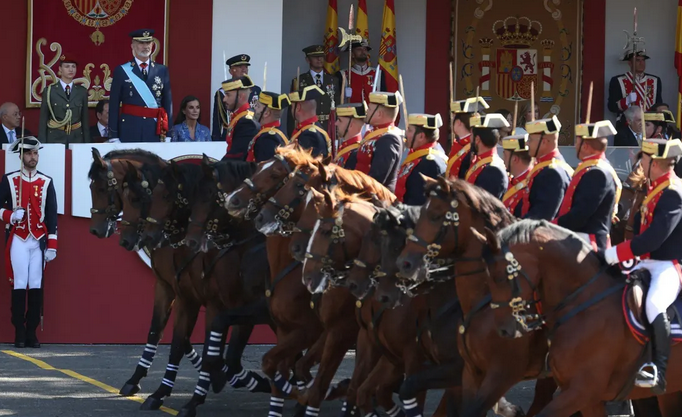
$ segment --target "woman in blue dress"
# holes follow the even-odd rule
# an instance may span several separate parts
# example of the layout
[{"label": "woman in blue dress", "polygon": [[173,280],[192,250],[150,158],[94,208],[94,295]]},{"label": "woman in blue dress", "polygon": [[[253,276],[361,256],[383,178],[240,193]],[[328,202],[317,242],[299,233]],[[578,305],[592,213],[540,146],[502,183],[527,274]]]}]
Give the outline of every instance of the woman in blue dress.
[{"label": "woman in blue dress", "polygon": [[208,127],[199,123],[201,112],[199,99],[191,95],[185,97],[181,103],[180,111],[175,121],[171,136],[171,142],[189,142],[194,141],[199,142],[211,140],[210,131]]}]

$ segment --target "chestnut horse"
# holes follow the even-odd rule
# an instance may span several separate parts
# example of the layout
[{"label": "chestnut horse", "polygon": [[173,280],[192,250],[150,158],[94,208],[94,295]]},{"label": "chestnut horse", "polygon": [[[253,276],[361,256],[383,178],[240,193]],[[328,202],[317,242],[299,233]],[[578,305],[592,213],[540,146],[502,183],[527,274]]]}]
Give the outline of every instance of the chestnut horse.
[{"label": "chestnut horse", "polygon": [[[548,364],[561,391],[537,416],[567,417],[580,410],[583,417],[604,416],[604,402],[619,398],[637,399],[650,397],[652,393],[649,389],[633,388],[634,376],[646,357],[646,349],[633,337],[623,316],[622,297],[626,284],[619,268],[607,266],[602,257],[574,233],[544,221],[522,220],[499,231],[497,235],[488,228],[484,235],[472,230],[473,236],[481,243],[490,274],[487,281],[492,294],[491,304],[495,309],[495,323],[499,333],[505,337],[520,337],[543,324],[543,335],[549,346]],[[668,384],[669,394],[659,397],[662,416],[679,416],[682,410],[678,391],[682,388],[682,374],[676,366],[682,359],[682,345],[677,344],[671,350]],[[540,302],[544,313],[539,319],[530,310]]]},{"label": "chestnut horse", "polygon": [[462,377],[463,401],[462,416],[481,417],[515,384],[525,379],[544,377],[536,385],[536,396],[528,414],[535,415],[551,398],[556,386],[550,378],[546,378],[544,359],[547,350],[546,341],[541,331],[531,337],[518,340],[506,340],[500,337],[495,330],[493,312],[489,307],[490,294],[486,284],[487,273],[481,254],[482,246],[472,235],[471,230],[488,227],[499,229],[516,221],[497,198],[465,181],[456,180],[451,182],[442,178],[426,180],[427,200],[415,228],[397,262],[401,275],[414,282],[423,280],[429,269],[433,268],[437,257],[454,257],[455,272],[453,277],[464,315],[459,327],[459,351],[466,363]]}]

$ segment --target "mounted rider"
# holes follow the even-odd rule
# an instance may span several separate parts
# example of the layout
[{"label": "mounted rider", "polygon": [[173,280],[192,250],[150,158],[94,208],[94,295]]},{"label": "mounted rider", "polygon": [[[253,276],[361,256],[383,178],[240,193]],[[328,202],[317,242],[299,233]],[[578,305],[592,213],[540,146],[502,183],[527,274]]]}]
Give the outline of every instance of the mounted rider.
[{"label": "mounted rider", "polygon": [[506,208],[516,217],[521,217],[522,203],[524,198],[528,192],[528,188],[527,183],[532,165],[532,161],[528,149],[528,133],[509,136],[502,139],[503,153],[503,160],[510,178],[508,189],[501,199]]},{"label": "mounted rider", "polygon": [[318,102],[327,96],[317,85],[310,85],[298,91],[290,92],[289,97],[291,104],[291,113],[297,124],[290,138],[290,142],[298,143],[302,147],[306,149],[310,149],[314,157],[321,155],[325,158],[331,154],[331,141],[326,131],[320,126],[317,111]]},{"label": "mounted rider", "polygon": [[467,171],[465,177],[466,181],[487,191],[498,199],[502,198],[508,187],[508,178],[504,164],[497,152],[497,145],[500,139],[500,128],[510,127],[506,117],[496,112],[483,116],[476,114],[470,118],[469,124],[472,130],[472,140],[473,163]]},{"label": "mounted rider", "polygon": [[291,104],[286,94],[279,94],[267,91],[259,92],[257,101],[254,106],[254,118],[260,125],[260,130],[254,137],[249,144],[247,154],[246,161],[251,162],[261,162],[270,159],[274,156],[276,148],[280,146],[284,146],[288,144],[288,140],[285,134],[279,129],[281,116],[282,111]]},{"label": "mounted rider", "polygon": [[223,99],[226,108],[232,115],[226,134],[227,150],[223,159],[235,159],[246,160],[249,145],[258,131],[258,126],[255,120],[249,99],[254,84],[248,74],[243,76],[226,81],[222,83],[222,87],[225,92]]},{"label": "mounted rider", "polygon": [[347,103],[341,105],[336,108],[336,113],[337,119],[335,124],[340,136],[340,145],[334,162],[344,168],[349,169],[355,169],[357,161],[357,154],[362,138],[362,133],[367,112],[367,106],[364,101],[360,103]]},{"label": "mounted rider", "polygon": [[666,392],[665,376],[670,350],[670,325],[667,315],[667,310],[677,297],[681,289],[681,274],[679,262],[682,258],[682,184],[674,172],[675,165],[682,155],[682,142],[678,139],[671,140],[659,139],[645,139],[642,144],[642,156],[641,163],[644,173],[651,183],[648,194],[642,204],[639,221],[635,217],[635,237],[605,251],[605,259],[610,265],[634,259],[638,255],[642,260],[634,269],[645,268],[651,273],[651,282],[646,299],[646,315],[653,328],[653,353],[652,361],[643,365],[640,369],[635,381],[635,386],[649,388],[658,396]]},{"label": "mounted rider", "polygon": [[575,129],[576,139],[575,145],[577,156],[581,161],[574,173],[563,200],[557,218],[552,222],[575,232],[590,244],[596,250],[604,250],[610,246],[609,233],[617,212],[622,186],[617,174],[605,156],[607,145],[607,137],[615,135],[616,131],[609,119],[595,123],[577,125]]},{"label": "mounted rider", "polygon": [[473,156],[471,152],[471,143],[472,139],[471,135],[470,118],[475,113],[480,113],[484,110],[490,107],[482,97],[474,97],[468,99],[451,102],[450,106],[450,110],[453,114],[452,121],[453,119],[452,131],[455,137],[451,146],[446,171],[446,178],[456,179],[457,177],[463,180],[471,164],[471,160]]}]

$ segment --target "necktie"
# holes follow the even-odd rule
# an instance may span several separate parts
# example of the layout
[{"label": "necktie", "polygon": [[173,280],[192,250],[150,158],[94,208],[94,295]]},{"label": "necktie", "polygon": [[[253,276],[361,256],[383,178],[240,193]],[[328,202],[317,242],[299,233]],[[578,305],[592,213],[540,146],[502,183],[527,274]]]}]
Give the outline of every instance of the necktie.
[{"label": "necktie", "polygon": [[142,72],[145,77],[147,76],[147,68],[148,64],[146,63],[141,63],[140,66],[142,68]]},{"label": "necktie", "polygon": [[102,138],[103,137],[107,138],[108,136],[108,127],[104,127],[103,132]]},{"label": "necktie", "polygon": [[70,94],[71,88],[68,84],[65,89],[65,90],[67,97],[70,97]]},{"label": "necktie", "polygon": [[320,74],[316,74],[316,84],[318,87],[322,87],[321,75]]},{"label": "necktie", "polygon": [[8,143],[12,144],[15,140],[14,135],[15,135],[15,131],[14,130],[10,130],[9,132]]}]

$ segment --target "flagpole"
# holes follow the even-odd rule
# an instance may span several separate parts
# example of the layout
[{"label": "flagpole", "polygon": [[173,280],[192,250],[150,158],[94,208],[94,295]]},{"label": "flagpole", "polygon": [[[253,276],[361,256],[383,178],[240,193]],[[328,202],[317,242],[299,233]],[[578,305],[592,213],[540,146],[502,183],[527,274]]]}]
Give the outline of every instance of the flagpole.
[{"label": "flagpole", "polygon": [[25,117],[22,116],[22,127],[21,136],[19,144],[20,150],[20,164],[19,187],[17,208],[21,208],[22,201],[23,201],[22,197],[23,185],[23,172],[24,164],[23,157],[24,149],[23,144],[24,146],[25,128]]}]

